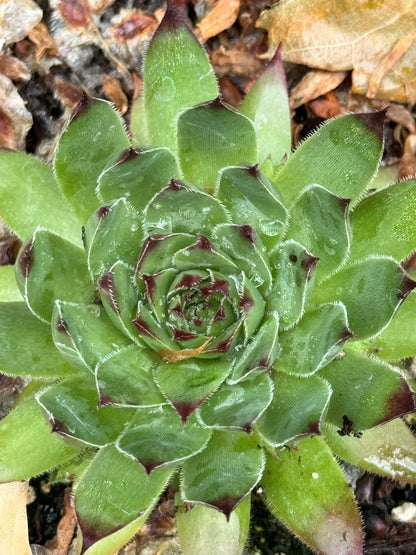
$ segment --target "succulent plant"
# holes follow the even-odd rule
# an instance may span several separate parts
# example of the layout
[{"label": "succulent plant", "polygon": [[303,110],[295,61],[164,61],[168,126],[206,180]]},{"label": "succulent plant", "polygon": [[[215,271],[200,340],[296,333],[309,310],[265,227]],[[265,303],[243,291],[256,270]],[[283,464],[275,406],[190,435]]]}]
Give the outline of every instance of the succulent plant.
[{"label": "succulent plant", "polygon": [[246,97],[239,112],[226,105],[219,96],[216,79],[206,54],[171,4],[150,44],[144,68],[144,92],[133,108],[134,145],[118,115],[107,101],[83,97],[57,145],[53,168],[21,152],[0,151],[1,215],[23,242],[15,267],[1,267],[0,370],[6,374],[33,378],[9,414],[0,423],[0,481],[21,480],[57,467],[59,476],[74,476],[74,501],[79,527],[79,553],[110,554],[126,543],[144,523],[168,484],[176,489],[178,534],[184,554],[243,553],[249,527],[250,493],[260,485],[269,510],[313,550],[327,554],[360,554],[363,543],[362,523],[354,495],[338,463],[339,459],[380,475],[416,483],[416,438],[400,416],[412,411],[414,380],[405,376],[399,359],[416,355],[416,284],[400,264],[416,249],[416,181],[370,189],[381,159],[384,112],[345,115],[324,124],[291,154],[290,121],[285,81],[279,51]]}]

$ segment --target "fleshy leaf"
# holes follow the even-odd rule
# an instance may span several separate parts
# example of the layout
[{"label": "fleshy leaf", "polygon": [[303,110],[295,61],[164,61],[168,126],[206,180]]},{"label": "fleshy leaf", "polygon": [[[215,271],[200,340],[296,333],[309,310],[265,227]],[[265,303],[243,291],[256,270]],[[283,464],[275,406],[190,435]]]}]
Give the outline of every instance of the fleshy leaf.
[{"label": "fleshy leaf", "polygon": [[195,239],[193,236],[181,233],[165,234],[157,234],[149,237],[144,241],[136,269],[136,275],[140,276],[156,274],[166,269],[172,268],[174,257],[178,251],[194,243]]},{"label": "fleshy leaf", "polygon": [[343,303],[335,303],[322,305],[314,310],[306,312],[297,325],[289,330],[282,331],[279,337],[281,348],[275,364],[276,368],[290,374],[307,376],[312,374],[330,362],[339,353],[347,339],[353,337],[349,329],[346,311]]},{"label": "fleshy leaf", "polygon": [[24,241],[28,240],[38,226],[42,225],[55,232],[71,242],[81,246],[81,224],[59,189],[58,185],[54,178],[53,172],[50,167],[25,153],[0,150],[0,183],[1,215],[10,228]]},{"label": "fleshy leaf", "polygon": [[356,201],[367,188],[377,169],[382,151],[383,123],[385,111],[375,113],[346,115],[330,120],[304,142],[289,158],[275,180],[276,186],[286,203],[290,206],[294,203],[301,190],[308,185],[316,183],[321,185],[341,198],[349,198]]},{"label": "fleshy leaf", "polygon": [[276,457],[268,455],[262,483],[265,489],[268,506],[274,515],[304,542],[318,552],[328,555],[348,555],[362,553],[363,537],[360,515],[352,490],[322,437],[316,436],[299,440],[295,449],[285,448],[277,453]]},{"label": "fleshy leaf", "polygon": [[89,269],[92,277],[96,278],[100,275],[109,270],[114,263],[120,260],[134,268],[137,262],[143,240],[142,217],[125,199],[121,198],[112,205],[99,208],[89,219],[85,231],[85,235]]},{"label": "fleshy leaf", "polygon": [[416,356],[416,328],[414,321],[416,310],[416,291],[412,291],[398,309],[388,327],[375,337],[367,342],[368,347],[381,359],[393,361],[409,357]]},{"label": "fleshy leaf", "polygon": [[86,368],[93,372],[96,365],[100,360],[132,342],[126,336],[118,332],[103,309],[94,304],[65,303],[57,301],[52,317],[52,335],[55,345],[65,358],[77,367]]},{"label": "fleshy leaf", "polygon": [[174,265],[178,269],[183,271],[191,269],[195,269],[199,268],[216,270],[224,274],[237,272],[238,268],[234,262],[224,253],[213,245],[209,239],[200,234],[195,243],[177,252],[174,258]]},{"label": "fleshy leaf", "polygon": [[336,426],[329,424],[323,424],[323,434],[327,443],[335,455],[346,461],[370,472],[405,482],[416,483],[416,439],[413,433],[401,419],[397,418],[389,422],[363,432],[358,438],[353,435],[340,435]]},{"label": "fleshy leaf", "polygon": [[16,279],[20,290],[33,314],[47,323],[51,320],[54,304],[56,300],[90,303],[94,301],[95,288],[90,280],[84,251],[62,238],[44,229],[38,229],[31,240],[21,248],[15,267]]},{"label": "fleshy leaf", "polygon": [[[102,448],[86,470],[76,487],[75,496],[75,509],[82,536],[82,548],[81,553],[111,553],[120,548],[133,536],[135,532],[145,520],[167,483],[172,472],[171,470],[161,469],[154,472],[149,476],[144,469],[129,457],[119,452],[112,443]],[[134,531],[124,528],[129,524],[134,522]],[[118,538],[111,536],[119,530]]]},{"label": "fleshy leaf", "polygon": [[28,309],[25,303],[20,302],[0,303],[0,310],[1,315],[0,324],[0,371],[6,374],[48,379],[68,376],[74,373],[73,369],[57,350],[53,342],[50,326],[39,321]]},{"label": "fleshy leaf", "polygon": [[178,150],[180,165],[186,179],[206,190],[213,191],[216,183],[218,171],[224,167],[231,165],[248,164],[254,164],[257,160],[256,134],[251,120],[239,113],[229,108],[218,99],[208,103],[202,104],[181,113],[178,119]]},{"label": "fleshy leaf", "polygon": [[141,406],[151,406],[166,403],[166,401],[155,384],[152,369],[160,363],[160,359],[148,350],[135,345],[131,345],[111,355],[97,365],[96,372],[97,383],[101,405],[111,404]]},{"label": "fleshy leaf", "polygon": [[195,416],[190,416],[185,426],[180,416],[172,406],[168,404],[149,408],[138,408],[132,420],[117,442],[119,448],[126,453],[135,458],[150,474],[156,467],[168,465],[172,466],[194,455],[203,449],[211,436],[211,431],[202,427],[196,421]]},{"label": "fleshy leaf", "polygon": [[310,301],[318,303],[340,301],[344,304],[347,310],[349,324],[354,336],[358,339],[368,338],[374,335],[388,324],[398,306],[414,287],[415,283],[406,276],[394,260],[386,257],[371,257],[343,268],[327,280],[315,288]]},{"label": "fleshy leaf", "polygon": [[400,261],[404,259],[415,249],[416,241],[416,228],[414,224],[416,217],[416,180],[408,180],[385,188],[362,200],[351,215],[351,225],[353,233],[353,242],[351,248],[351,260],[362,258],[368,253],[391,256]]},{"label": "fleshy leaf", "polygon": [[286,329],[291,327],[298,322],[302,315],[304,310],[305,300],[313,287],[315,279],[315,271],[317,259],[313,256],[301,245],[295,241],[290,240],[283,243],[273,251],[269,255],[273,278],[271,290],[267,297],[267,308],[278,312],[282,329]]},{"label": "fleshy leaf", "polygon": [[148,345],[152,349],[159,353],[161,356],[164,351],[174,350],[177,347],[172,337],[160,323],[156,320],[152,314],[141,301],[139,301],[137,313],[133,321],[133,324],[142,341]]},{"label": "fleshy leaf", "polygon": [[[221,203],[210,195],[195,189],[180,181],[172,179],[169,185],[158,193],[147,206],[144,217],[147,234],[151,235],[159,233],[209,233],[215,225],[229,221],[229,217]],[[173,205],[176,209],[172,210]]]},{"label": "fleshy leaf", "polygon": [[142,210],[154,195],[167,185],[172,178],[179,179],[180,175],[176,159],[172,153],[166,148],[158,148],[146,150],[130,147],[121,154],[115,165],[103,171],[98,180],[97,195],[102,203],[107,203],[123,197],[138,211]]},{"label": "fleshy leaf", "polygon": [[218,189],[216,195],[221,201],[230,213],[234,222],[241,225],[250,225],[262,234],[262,238],[266,245],[275,241],[282,234],[288,218],[288,214],[274,186],[265,175],[258,171],[258,167],[227,167],[220,174]]},{"label": "fleshy leaf", "polygon": [[91,213],[99,207],[99,202],[95,194],[95,190],[98,178],[106,166],[115,162],[122,150],[130,146],[130,142],[120,118],[118,114],[106,100],[92,99],[85,95],[76,107],[69,125],[64,132],[59,141],[55,152],[54,165],[58,181],[66,197],[80,219],[84,225]]},{"label": "fleshy leaf", "polygon": [[322,417],[327,407],[331,392],[329,384],[316,375],[306,377],[294,376],[275,371],[273,376],[274,388],[274,395],[271,403],[255,425],[255,430],[259,432],[271,446],[283,445],[299,436],[320,434]]},{"label": "fleshy leaf", "polygon": [[279,164],[285,156],[289,154],[291,149],[291,129],[290,114],[286,81],[279,47],[269,65],[247,94],[240,108],[241,112],[252,120],[257,133],[258,149],[258,164],[263,164],[267,158],[271,157],[273,165]]},{"label": "fleshy leaf", "polygon": [[329,191],[318,185],[312,185],[303,190],[291,211],[291,216],[286,237],[297,241],[306,247],[306,249],[319,259],[316,269],[316,278],[318,282],[335,271],[345,260],[348,255],[350,244],[348,220],[348,211],[349,199],[344,199],[334,195]]},{"label": "fleshy leaf", "polygon": [[95,381],[91,375],[86,378],[72,378],[53,385],[42,392],[38,395],[38,401],[45,410],[52,427],[52,431],[69,438],[73,438],[89,445],[102,446],[115,440],[134,413],[134,409],[109,406],[100,406]]},{"label": "fleshy leaf", "polygon": [[206,426],[217,428],[239,428],[247,432],[251,432],[252,427],[258,418],[268,406],[272,399],[273,391],[273,387],[270,377],[263,371],[251,372],[236,384],[225,384],[204,403],[198,412],[200,418]]},{"label": "fleshy leaf", "polygon": [[168,6],[165,16],[154,35],[147,53],[144,70],[144,98],[147,121],[147,132],[149,144],[164,146],[176,151],[176,117],[183,109],[214,98],[218,96],[218,88],[216,78],[205,52],[184,22],[182,17],[171,2]]},{"label": "fleshy leaf", "polygon": [[5,266],[0,266],[0,302],[17,302],[22,301],[22,296],[16,282],[15,277],[15,271],[13,265],[9,265]]},{"label": "fleshy leaf", "polygon": [[[204,505],[196,505],[189,509],[185,503],[178,506],[176,516],[177,520],[178,534],[183,555],[194,555],[199,552],[205,555],[219,555],[226,545],[227,555],[242,555],[247,541],[250,523],[250,496],[246,496],[231,513],[227,521],[226,516],[215,509]],[[206,537],[210,537],[207,543]]]},{"label": "fleshy leaf", "polygon": [[341,429],[346,421],[357,432],[367,429],[412,411],[414,407],[413,395],[404,377],[394,368],[373,358],[366,357],[348,348],[344,357],[334,361],[321,371],[319,375],[326,379],[331,385],[333,392],[329,405],[326,421],[337,426]]},{"label": "fleshy leaf", "polygon": [[155,378],[161,390],[166,397],[172,404],[184,422],[205,400],[209,396],[220,386],[230,371],[231,363],[224,361],[215,361],[196,359],[195,359],[179,362],[180,363],[160,364],[155,371]]},{"label": "fleshy leaf", "polygon": [[254,487],[258,482],[262,473],[264,462],[263,451],[259,448],[257,438],[241,431],[215,431],[204,450],[184,463],[182,473],[182,492],[184,500],[189,502],[203,503],[212,506],[224,514],[228,518],[237,505]]},{"label": "fleshy leaf", "polygon": [[62,440],[58,435],[52,434],[44,414],[33,394],[39,386],[33,382],[26,389],[10,413],[0,421],[0,481],[23,480],[44,472],[73,458],[80,452],[80,448],[69,444]]}]

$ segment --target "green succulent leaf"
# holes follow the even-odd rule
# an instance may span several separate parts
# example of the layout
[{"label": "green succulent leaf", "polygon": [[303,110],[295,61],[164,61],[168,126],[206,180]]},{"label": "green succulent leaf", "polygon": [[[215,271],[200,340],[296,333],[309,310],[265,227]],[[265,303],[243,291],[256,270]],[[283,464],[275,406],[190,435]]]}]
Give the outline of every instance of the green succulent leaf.
[{"label": "green succulent leaf", "polygon": [[137,409],[128,426],[117,441],[117,445],[120,450],[133,457],[144,467],[149,474],[156,468],[163,466],[177,466],[179,462],[191,457],[203,449],[207,443],[212,432],[198,424],[194,415],[188,418],[185,425],[176,410],[170,404],[154,407]]},{"label": "green succulent leaf", "polygon": [[178,119],[178,152],[181,168],[185,178],[200,187],[212,192],[215,188],[219,170],[230,165],[247,164],[251,165],[257,162],[257,156],[256,133],[251,120],[230,108],[218,99],[189,109],[181,113]]},{"label": "green succulent leaf", "polygon": [[266,305],[269,310],[275,310],[279,314],[281,329],[288,329],[297,323],[303,314],[305,302],[313,288],[315,280],[315,274],[317,259],[301,245],[295,241],[289,239],[272,251],[269,256],[273,279],[271,290],[267,297],[267,303]]},{"label": "green succulent leaf", "polygon": [[143,91],[141,91],[139,95],[133,101],[131,106],[130,123],[130,131],[132,135],[132,140],[133,144],[138,145],[147,145],[149,144],[147,128],[147,122],[145,108],[145,101]]},{"label": "green succulent leaf", "polygon": [[365,257],[367,253],[390,256],[400,261],[404,259],[414,251],[416,243],[416,229],[414,224],[416,216],[416,180],[407,180],[385,188],[363,199],[353,212],[351,216],[351,224],[353,235],[353,240],[351,254],[351,260],[355,260]]},{"label": "green succulent leaf", "polygon": [[160,392],[155,383],[152,370],[160,363],[160,359],[144,348],[136,345],[131,345],[112,354],[96,365],[96,376],[100,405],[112,404],[130,406],[152,406],[166,403],[166,400]]},{"label": "green succulent leaf", "polygon": [[[209,233],[215,225],[229,221],[229,217],[221,203],[210,195],[198,190],[181,181],[172,179],[169,185],[156,194],[145,210],[145,225],[148,236],[159,233],[188,233],[192,234],[201,233]],[[172,206],[178,207],[172,211]]]},{"label": "green succulent leaf", "polygon": [[393,361],[409,357],[416,356],[416,327],[414,324],[414,319],[416,312],[416,291],[412,291],[400,306],[394,316],[388,327],[371,339],[366,342],[366,347],[372,351],[380,358],[384,360]]},{"label": "green succulent leaf", "polygon": [[0,266],[0,302],[17,302],[22,301],[22,296],[16,282],[15,277],[15,271],[13,265],[9,265],[5,266]]},{"label": "green succulent leaf", "polygon": [[145,149],[130,147],[121,153],[120,157],[114,165],[104,170],[98,179],[98,184],[96,192],[101,203],[110,203],[119,198],[123,197],[138,211],[143,210],[152,197],[168,184],[172,178],[179,179],[180,175],[175,156],[166,148]]},{"label": "green succulent leaf", "polygon": [[184,462],[182,473],[182,494],[185,501],[205,504],[216,508],[228,518],[237,505],[246,497],[259,481],[263,470],[264,456],[258,445],[257,438],[241,431],[214,431],[212,436],[206,448],[200,453]]},{"label": "green succulent leaf", "polygon": [[224,361],[201,360],[195,359],[178,362],[179,363],[165,363],[159,364],[155,371],[155,379],[164,395],[172,404],[185,423],[190,415],[220,386],[230,372],[231,367],[231,363]]},{"label": "green succulent leaf", "polygon": [[100,405],[95,381],[92,376],[71,378],[50,386],[38,395],[38,401],[46,412],[53,431],[63,436],[68,437],[93,446],[102,446],[115,440],[123,429],[126,423],[134,413],[134,409],[121,407],[105,406]]},{"label": "green succulent leaf", "polygon": [[198,411],[198,415],[200,419],[206,426],[220,429],[223,428],[238,428],[250,433],[254,424],[270,403],[273,396],[273,385],[269,376],[263,371],[253,371],[235,384],[226,383],[205,402]]},{"label": "green succulent leaf", "polygon": [[320,372],[320,375],[330,383],[333,393],[329,405],[326,421],[339,427],[342,431],[346,423],[357,432],[367,429],[412,411],[414,407],[413,395],[404,377],[394,368],[372,357],[364,356],[350,348],[348,348],[344,357],[335,360]]},{"label": "green succulent leaf", "polygon": [[2,217],[7,224],[23,241],[27,241],[39,226],[44,226],[77,245],[81,245],[81,224],[77,217],[61,192],[50,167],[25,153],[0,150],[0,201]]},{"label": "green succulent leaf", "polygon": [[69,303],[57,301],[52,317],[52,336],[56,347],[69,362],[78,368],[84,369],[86,368],[93,372],[96,365],[100,360],[132,342],[127,337],[117,332],[104,310],[97,305],[92,304]]},{"label": "green succulent leaf", "polygon": [[280,348],[275,365],[276,368],[290,374],[307,376],[312,374],[327,365],[341,350],[344,344],[352,335],[349,329],[345,306],[341,303],[335,303],[322,305],[311,311],[306,312],[296,326],[288,330],[282,331],[279,337]]},{"label": "green succulent leaf", "polygon": [[[242,555],[246,544],[249,531],[250,519],[250,496],[246,496],[230,514],[228,520],[226,516],[212,507],[201,505],[196,505],[191,508],[182,502],[177,509],[177,525],[181,548],[183,555],[195,555],[195,553],[204,553],[204,555],[217,555],[226,545],[227,555]],[[206,541],[209,536],[209,542]]]},{"label": "green succulent leaf", "polygon": [[292,441],[300,436],[316,434],[320,434],[321,422],[326,411],[331,393],[331,389],[328,383],[316,375],[306,377],[294,376],[275,371],[273,376],[274,388],[273,400],[265,411],[260,417],[255,426],[255,430],[259,432],[268,444],[276,447]]},{"label": "green succulent leaf", "polygon": [[267,245],[274,244],[283,233],[288,217],[287,211],[281,202],[278,194],[274,186],[267,177],[258,170],[257,166],[251,167],[228,167],[221,171],[216,195],[224,205],[231,215],[234,222],[241,225],[248,225],[261,232],[263,241]]},{"label": "green succulent leaf", "polygon": [[416,439],[413,433],[399,417],[391,421],[365,431],[358,437],[352,435],[339,435],[336,425],[328,424],[323,424],[323,433],[325,440],[335,455],[348,462],[366,470],[392,479],[416,484]]},{"label": "green succulent leaf", "polygon": [[55,434],[51,434],[51,430],[45,418],[42,409],[34,396],[40,385],[32,382],[26,389],[10,413],[0,421],[0,482],[28,479],[32,476],[42,473],[75,457],[82,450],[77,446],[68,444]]},{"label": "green succulent leaf", "polygon": [[9,303],[0,303],[0,311],[1,315],[0,324],[0,371],[6,374],[13,375],[26,376],[36,379],[51,379],[70,376],[74,373],[74,369],[61,355],[54,345],[50,326],[38,320],[29,310],[24,302],[13,302]]},{"label": "green succulent leaf", "polygon": [[267,503],[272,513],[314,550],[330,555],[345,555],[362,552],[363,538],[360,515],[352,490],[322,437],[316,436],[302,439],[296,443],[296,449],[286,448],[278,452],[276,456],[268,455],[262,483],[265,489]]},{"label": "green succulent leaf", "polygon": [[85,95],[75,109],[69,125],[62,135],[55,151],[54,166],[57,178],[63,193],[84,225],[91,213],[99,207],[99,202],[95,194],[95,190],[98,178],[106,166],[115,163],[122,150],[131,146],[123,124],[118,114],[106,100],[92,99]]},{"label": "green succulent leaf", "polygon": [[200,235],[194,243],[178,252],[174,257],[174,263],[175,267],[182,271],[201,267],[210,268],[226,274],[233,273],[238,271],[238,267],[226,254],[216,247],[204,235]]},{"label": "green succulent leaf", "polygon": [[94,280],[109,270],[119,260],[134,268],[137,262],[144,237],[142,226],[142,215],[122,197],[112,205],[100,207],[89,219],[85,229],[85,237],[89,271]]},{"label": "green succulent leaf", "polygon": [[158,234],[147,237],[144,242],[138,260],[136,271],[136,276],[151,275],[157,274],[163,270],[170,269],[174,266],[174,257],[179,251],[193,244],[195,239],[192,235],[181,233],[173,233],[169,234]]},{"label": "green succulent leaf", "polygon": [[142,466],[138,464],[129,457],[117,450],[114,444],[109,444],[101,449],[83,474],[75,489],[75,509],[82,536],[82,553],[92,554],[109,553],[121,548],[134,534],[145,521],[172,474],[172,470],[166,469],[158,469],[148,475]]},{"label": "green succulent leaf", "polygon": [[289,155],[291,148],[291,127],[287,88],[280,48],[278,50],[269,65],[247,94],[240,108],[241,112],[253,121],[258,139],[258,163],[262,164],[270,157],[274,166],[281,162],[285,155]]},{"label": "green succulent leaf", "polygon": [[82,249],[60,237],[44,229],[37,229],[32,239],[21,248],[15,267],[16,279],[22,295],[25,299],[28,306],[35,316],[46,322],[50,321],[56,300],[91,303],[94,299],[95,289],[89,277],[85,254]]},{"label": "green succulent leaf", "polygon": [[329,121],[307,139],[289,158],[280,171],[275,181],[276,185],[284,200],[289,206],[293,205],[301,190],[305,187],[312,184],[319,184],[341,198],[347,198],[357,201],[366,189],[376,173],[382,151],[383,124],[385,111],[366,114],[352,114],[338,117]]},{"label": "green succulent leaf", "polygon": [[144,100],[146,116],[146,125],[148,141],[152,145],[164,146],[176,151],[176,118],[183,109],[214,98],[218,96],[218,87],[216,78],[205,52],[184,22],[183,18],[170,2],[165,16],[153,37],[147,53],[144,69]]},{"label": "green succulent leaf", "polygon": [[303,190],[292,209],[286,237],[293,239],[304,245],[309,252],[319,259],[316,270],[316,278],[318,282],[335,272],[337,268],[343,264],[348,256],[350,241],[348,225],[348,211],[349,199],[344,199],[334,195],[326,189],[317,185],[312,185]]},{"label": "green succulent leaf", "polygon": [[311,298],[311,303],[319,303],[340,301],[346,306],[349,324],[355,338],[360,339],[371,337],[388,325],[399,305],[416,284],[407,277],[394,260],[386,257],[370,256],[361,261],[344,267],[315,289]]}]

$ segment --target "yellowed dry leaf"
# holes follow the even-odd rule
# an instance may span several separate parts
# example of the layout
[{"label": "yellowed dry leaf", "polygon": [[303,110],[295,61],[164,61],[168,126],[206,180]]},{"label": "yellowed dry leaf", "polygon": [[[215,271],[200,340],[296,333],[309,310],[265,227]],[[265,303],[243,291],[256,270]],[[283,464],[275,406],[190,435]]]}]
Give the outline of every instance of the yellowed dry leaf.
[{"label": "yellowed dry leaf", "polygon": [[0,484],[0,553],[10,555],[31,555],[31,552],[28,539],[28,531],[26,509],[28,482],[12,482],[8,483]]},{"label": "yellowed dry leaf", "polygon": [[38,5],[32,0],[0,0],[0,49],[3,45],[16,42],[25,38],[29,30],[39,22],[42,18],[42,11]]},{"label": "yellowed dry leaf", "polygon": [[232,26],[237,17],[240,6],[240,0],[210,0],[208,4],[212,5],[212,9],[208,13],[197,25],[203,41],[205,41],[209,38]]},{"label": "yellowed dry leaf", "polygon": [[308,0],[283,0],[269,10],[262,12],[258,25],[269,31],[270,48],[267,56],[272,55],[279,43],[283,42],[283,56],[284,60],[332,71],[340,71],[353,70],[353,92],[385,100],[414,103],[416,96],[416,0]]},{"label": "yellowed dry leaf", "polygon": [[49,56],[54,56],[59,54],[54,41],[50,35],[46,26],[44,23],[40,22],[34,27],[29,31],[28,36],[31,41],[35,44],[36,48],[36,57],[39,61],[45,54]]},{"label": "yellowed dry leaf", "polygon": [[338,72],[331,72],[323,70],[315,70],[307,73],[301,80],[291,91],[289,101],[291,109],[295,109],[301,105],[314,99],[336,88],[346,77],[347,73],[342,71]]}]

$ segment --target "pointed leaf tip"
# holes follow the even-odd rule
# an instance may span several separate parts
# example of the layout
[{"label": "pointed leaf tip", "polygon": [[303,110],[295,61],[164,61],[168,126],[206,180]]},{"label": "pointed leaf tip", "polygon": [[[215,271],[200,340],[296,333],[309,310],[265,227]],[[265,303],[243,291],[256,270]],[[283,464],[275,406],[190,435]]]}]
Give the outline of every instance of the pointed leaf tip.
[{"label": "pointed leaf tip", "polygon": [[166,29],[171,32],[175,32],[182,27],[186,28],[192,36],[194,36],[192,32],[189,28],[181,11],[175,6],[171,0],[167,0],[166,12],[163,18],[155,32],[153,38],[158,34]]},{"label": "pointed leaf tip", "polygon": [[404,381],[403,381],[400,388],[394,392],[386,402],[386,406],[388,411],[380,420],[377,424],[382,424],[396,418],[407,414],[415,410],[415,404],[412,392],[408,384]]},{"label": "pointed leaf tip", "polygon": [[283,65],[282,50],[282,43],[279,43],[279,44],[273,56],[270,60],[268,67],[272,68],[277,72],[285,86],[287,87],[286,75],[285,74]]},{"label": "pointed leaf tip", "polygon": [[24,278],[27,278],[32,268],[33,264],[33,240],[29,241],[23,249],[18,257],[18,264]]},{"label": "pointed leaf tip", "polygon": [[232,512],[240,502],[243,498],[239,497],[224,496],[220,498],[212,501],[208,501],[207,503],[212,506],[220,512],[224,514],[228,522],[230,518]]},{"label": "pointed leaf tip", "polygon": [[355,117],[361,121],[369,131],[373,133],[383,142],[384,126],[385,117],[388,107],[383,109],[375,112],[365,113],[361,113],[355,114]]},{"label": "pointed leaf tip", "polygon": [[85,113],[92,104],[93,103],[93,99],[87,94],[85,90],[82,90],[82,95],[80,99],[76,105],[71,115],[70,122],[71,123],[73,122],[84,113]]},{"label": "pointed leaf tip", "polygon": [[138,156],[144,152],[144,149],[137,147],[129,147],[122,152],[116,162],[116,164],[119,164],[131,161],[138,157]]},{"label": "pointed leaf tip", "polygon": [[415,281],[406,274],[405,273],[402,283],[400,291],[398,295],[399,299],[401,300],[405,300],[408,296],[416,287],[416,281]]}]

